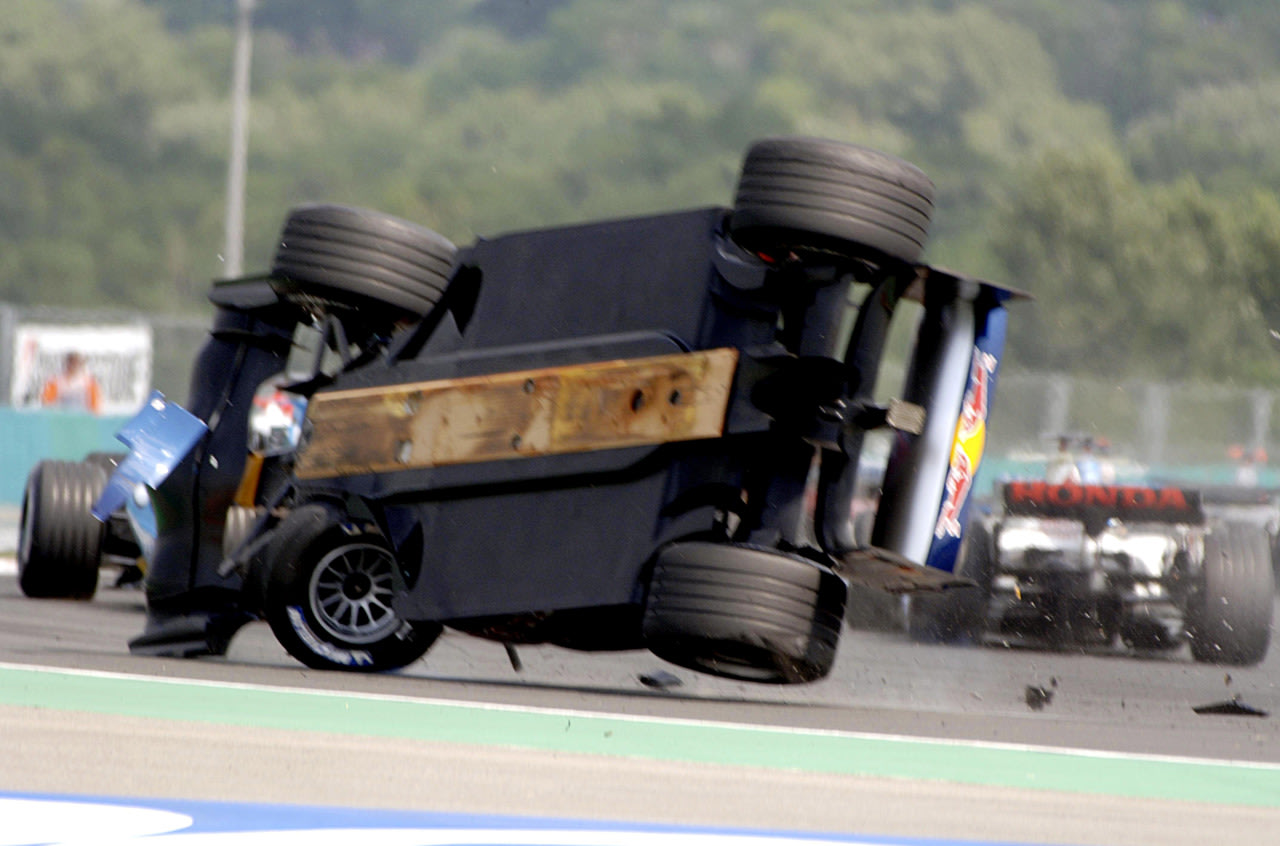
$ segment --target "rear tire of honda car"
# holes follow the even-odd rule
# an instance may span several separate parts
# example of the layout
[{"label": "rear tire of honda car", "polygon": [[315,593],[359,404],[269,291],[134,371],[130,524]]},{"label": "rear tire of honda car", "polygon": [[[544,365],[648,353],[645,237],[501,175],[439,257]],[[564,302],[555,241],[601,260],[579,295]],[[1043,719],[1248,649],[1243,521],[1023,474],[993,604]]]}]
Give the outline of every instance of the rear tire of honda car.
[{"label": "rear tire of honda car", "polygon": [[975,586],[947,588],[940,592],[915,593],[909,599],[907,625],[909,637],[916,642],[945,643],[971,643],[980,641],[986,629],[986,617],[995,574],[996,554],[990,530],[982,522],[974,521],[966,528],[963,555],[959,562],[957,575],[972,580]]},{"label": "rear tire of honda car", "polygon": [[443,298],[458,250],[449,240],[427,228],[383,213],[351,206],[318,204],[295,207],[286,218],[270,273],[286,291],[327,305],[359,309],[362,318],[381,323],[423,319],[430,314]]},{"label": "rear tire of honda car", "polygon": [[816,138],[783,137],[761,140],[748,149],[742,168],[729,227],[733,239],[746,249],[763,254],[826,252],[873,259],[886,257],[909,263],[918,261],[923,251],[933,210],[934,184],[922,171],[904,160],[864,147]]},{"label": "rear tire of honda car", "polygon": [[380,672],[402,668],[422,657],[443,631],[440,624],[404,621],[392,610],[392,601],[403,574],[393,551],[375,528],[358,524],[332,506],[310,503],[294,510],[280,523],[267,548],[268,577],[264,613],[273,633],[289,654],[310,668],[362,672]]},{"label": "rear tire of honda car", "polygon": [[48,460],[37,463],[29,475],[22,505],[17,560],[20,588],[27,597],[91,599],[96,591],[106,525],[93,517],[91,507],[106,486],[107,474],[96,463]]},{"label": "rear tire of honda car", "polygon": [[1194,660],[1206,663],[1234,665],[1252,665],[1260,662],[1268,651],[1273,611],[1274,579],[1266,534],[1259,528],[1245,524],[1228,524],[1214,529],[1205,539],[1204,561],[1198,589],[1189,598],[1187,631]]},{"label": "rear tire of honda car", "polygon": [[656,558],[642,620],[642,632],[646,646],[655,654],[673,664],[724,677],[764,683],[793,683],[813,681],[828,675],[834,662],[847,592],[844,582],[829,569],[805,558],[766,549],[704,542],[683,542],[665,548]]}]

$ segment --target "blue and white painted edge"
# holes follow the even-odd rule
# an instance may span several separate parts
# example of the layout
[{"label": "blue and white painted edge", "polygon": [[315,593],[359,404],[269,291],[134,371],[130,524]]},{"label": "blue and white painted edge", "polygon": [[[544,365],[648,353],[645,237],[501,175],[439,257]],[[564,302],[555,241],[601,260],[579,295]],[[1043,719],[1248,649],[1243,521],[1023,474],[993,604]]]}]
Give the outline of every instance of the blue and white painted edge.
[{"label": "blue and white painted edge", "polygon": [[904,846],[973,846],[980,841],[947,840],[635,824],[592,821],[241,803],[40,794],[0,793],[0,846],[83,846],[351,846],[354,842],[366,846],[644,846],[659,842],[676,846]]}]

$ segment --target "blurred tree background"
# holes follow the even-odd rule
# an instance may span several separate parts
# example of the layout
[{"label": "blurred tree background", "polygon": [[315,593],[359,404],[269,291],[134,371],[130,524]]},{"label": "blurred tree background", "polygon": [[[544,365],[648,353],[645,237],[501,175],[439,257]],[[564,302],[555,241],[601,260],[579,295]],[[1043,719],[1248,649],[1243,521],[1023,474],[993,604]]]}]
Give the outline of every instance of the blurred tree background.
[{"label": "blurred tree background", "polygon": [[[1280,327],[1280,132],[1280,5],[1272,0],[689,0],[451,0],[256,0],[244,266],[264,270],[288,207],[321,200],[370,206],[423,223],[460,243],[514,229],[730,202],[742,154],[753,139],[775,134],[815,134],[883,149],[921,165],[938,184],[938,209],[926,259],[1025,289],[1037,296],[1013,320],[1009,365],[1093,375],[1277,384],[1280,364],[1269,330]],[[10,0],[0,21],[0,300],[21,304],[117,306],[180,314],[199,314],[221,261],[235,0]]]}]

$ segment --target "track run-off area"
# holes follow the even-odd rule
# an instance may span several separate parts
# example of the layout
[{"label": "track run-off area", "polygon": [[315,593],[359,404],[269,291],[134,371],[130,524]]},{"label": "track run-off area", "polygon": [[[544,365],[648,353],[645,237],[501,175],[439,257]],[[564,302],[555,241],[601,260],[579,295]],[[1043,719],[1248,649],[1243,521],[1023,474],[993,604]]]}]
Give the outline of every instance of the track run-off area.
[{"label": "track run-off area", "polygon": [[[828,838],[843,842],[1202,843],[1230,835],[1265,843],[1280,821],[1280,734],[1271,715],[1280,709],[1276,655],[1254,668],[1205,667],[1183,655],[1139,656],[914,644],[892,629],[849,629],[833,676],[810,686],[779,687],[730,682],[674,669],[646,653],[581,654],[550,647],[522,648],[519,672],[499,644],[448,634],[425,659],[402,673],[371,676],[307,671],[283,653],[262,624],[247,626],[224,658],[183,660],[131,657],[126,641],[142,627],[142,598],[105,583],[93,602],[33,601],[21,596],[11,575],[0,571],[0,800],[11,811],[0,818],[62,823],[130,813],[176,814],[191,822],[163,830],[167,838],[225,837],[240,832],[395,828],[399,842],[623,842],[636,837]],[[50,828],[46,840],[14,840],[0,823],[0,843],[81,842]],[[1049,692],[1031,707],[1028,688]],[[443,841],[421,833],[454,831]],[[53,813],[68,802],[77,814]]]}]

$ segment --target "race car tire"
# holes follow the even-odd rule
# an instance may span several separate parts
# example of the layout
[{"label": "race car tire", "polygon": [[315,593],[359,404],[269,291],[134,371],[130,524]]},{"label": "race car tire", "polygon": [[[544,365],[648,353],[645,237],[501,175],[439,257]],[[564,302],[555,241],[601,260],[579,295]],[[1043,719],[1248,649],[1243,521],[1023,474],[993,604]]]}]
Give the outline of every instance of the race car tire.
[{"label": "race car tire", "polygon": [[914,641],[932,643],[970,643],[979,641],[986,630],[986,618],[996,567],[996,554],[991,533],[986,525],[975,519],[966,529],[962,556],[958,562],[956,575],[972,580],[973,586],[947,588],[939,592],[923,592],[910,595],[906,619],[908,636]]},{"label": "race car tire", "polygon": [[128,453],[122,452],[93,452],[87,454],[84,459],[84,463],[91,464],[102,468],[108,476],[115,471],[116,467],[128,456]]},{"label": "race car tire", "polygon": [[295,508],[281,522],[267,547],[268,578],[263,613],[274,635],[289,654],[310,668],[372,673],[398,669],[421,658],[443,631],[440,624],[404,621],[391,608],[399,564],[382,535],[372,526],[356,524],[334,506],[314,503]]},{"label": "race car tire", "polygon": [[250,507],[234,505],[228,508],[224,525],[222,549],[224,558],[231,557],[248,538],[251,531],[256,522],[267,513],[263,506]]},{"label": "race car tire", "polygon": [[1278,587],[1280,587],[1280,534],[1271,537],[1271,545],[1270,552],[1275,581]]},{"label": "race car tire", "polygon": [[17,560],[20,588],[27,597],[38,598],[92,599],[96,591],[106,525],[93,517],[90,508],[106,486],[107,474],[95,463],[46,460],[38,463],[29,475],[22,503]]},{"label": "race car tire", "polygon": [[385,322],[422,319],[429,315],[442,299],[451,274],[458,249],[449,240],[427,228],[386,214],[351,206],[324,204],[296,206],[287,216],[274,257],[270,275],[289,293],[359,309],[362,319]]},{"label": "race car tire", "polygon": [[1273,611],[1274,579],[1266,534],[1261,529],[1247,524],[1227,524],[1213,529],[1205,538],[1203,566],[1198,586],[1188,599],[1187,632],[1193,658],[1202,663],[1236,665],[1252,665],[1260,662],[1268,651]]},{"label": "race car tire", "polygon": [[656,556],[642,619],[642,635],[646,646],[656,655],[676,665],[727,678],[778,684],[808,682],[827,676],[834,662],[847,592],[844,582],[828,568],[801,557],[763,548],[694,541],[670,545]]},{"label": "race car tire", "polygon": [[1122,620],[1118,625],[1117,633],[1122,643],[1129,648],[1142,652],[1166,652],[1180,648],[1182,641],[1172,633],[1168,627],[1159,625],[1159,620],[1143,620]]},{"label": "race car tire", "polygon": [[887,257],[909,263],[917,262],[923,251],[933,210],[934,184],[921,170],[901,159],[864,147],[822,139],[798,137],[780,137],[758,141],[748,150],[741,170],[728,229],[739,246],[758,253],[830,252],[857,257]]}]

